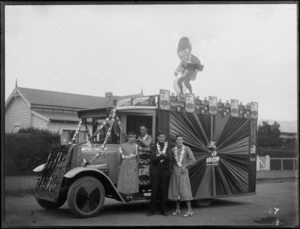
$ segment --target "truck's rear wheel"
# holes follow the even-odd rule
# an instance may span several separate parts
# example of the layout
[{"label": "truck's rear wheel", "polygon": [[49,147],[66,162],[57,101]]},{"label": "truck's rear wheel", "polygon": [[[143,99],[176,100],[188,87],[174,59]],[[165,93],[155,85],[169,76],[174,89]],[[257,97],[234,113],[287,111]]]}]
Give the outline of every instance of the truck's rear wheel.
[{"label": "truck's rear wheel", "polygon": [[92,217],[98,214],[101,210],[104,204],[105,196],[105,190],[101,182],[97,179],[93,177],[89,176],[85,176],[80,178],[73,183],[70,188],[68,192],[67,202],[70,210],[75,216],[83,218]]},{"label": "truck's rear wheel", "polygon": [[60,195],[57,201],[58,202],[53,202],[46,200],[38,198],[36,198],[36,200],[40,206],[48,210],[53,210],[57,209],[63,205],[66,201],[67,197],[66,195]]},{"label": "truck's rear wheel", "polygon": [[192,205],[195,207],[205,207],[211,205],[212,199],[201,199],[197,200],[194,200],[192,201]]}]

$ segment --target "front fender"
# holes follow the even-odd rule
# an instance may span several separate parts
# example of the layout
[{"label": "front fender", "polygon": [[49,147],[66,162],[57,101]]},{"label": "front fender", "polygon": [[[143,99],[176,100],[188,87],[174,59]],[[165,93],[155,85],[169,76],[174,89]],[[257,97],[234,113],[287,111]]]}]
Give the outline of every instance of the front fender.
[{"label": "front fender", "polygon": [[78,174],[85,171],[94,171],[99,173],[103,175],[108,179],[110,180],[108,176],[104,173],[98,169],[97,168],[89,167],[78,167],[74,168],[67,172],[64,176],[64,177],[68,178],[72,178],[76,176]]},{"label": "front fender", "polygon": [[74,177],[83,172],[96,172],[105,178],[106,180],[114,190],[119,197],[122,201],[124,203],[126,203],[124,199],[122,197],[119,192],[116,188],[115,186],[108,176],[103,172],[96,168],[90,167],[76,167],[67,172],[64,176],[65,178],[69,178],[69,179]]}]

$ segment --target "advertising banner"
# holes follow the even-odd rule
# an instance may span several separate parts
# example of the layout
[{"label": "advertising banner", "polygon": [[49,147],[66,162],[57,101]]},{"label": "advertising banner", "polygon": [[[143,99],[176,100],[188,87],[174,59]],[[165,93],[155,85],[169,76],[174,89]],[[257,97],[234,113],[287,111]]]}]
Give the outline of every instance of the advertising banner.
[{"label": "advertising banner", "polygon": [[167,90],[160,89],[159,98],[159,108],[163,110],[169,110],[170,108],[170,92],[171,91]]}]

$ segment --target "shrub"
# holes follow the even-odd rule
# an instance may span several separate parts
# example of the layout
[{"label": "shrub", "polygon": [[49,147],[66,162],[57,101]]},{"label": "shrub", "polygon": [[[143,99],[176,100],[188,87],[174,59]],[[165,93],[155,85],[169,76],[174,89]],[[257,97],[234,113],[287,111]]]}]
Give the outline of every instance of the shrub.
[{"label": "shrub", "polygon": [[24,129],[20,129],[19,133],[15,134],[5,133],[5,175],[30,175],[34,172],[31,171],[37,166],[46,162],[48,155],[51,150],[51,146],[54,145],[60,144],[60,134],[51,132],[51,131],[33,128],[28,128]]}]

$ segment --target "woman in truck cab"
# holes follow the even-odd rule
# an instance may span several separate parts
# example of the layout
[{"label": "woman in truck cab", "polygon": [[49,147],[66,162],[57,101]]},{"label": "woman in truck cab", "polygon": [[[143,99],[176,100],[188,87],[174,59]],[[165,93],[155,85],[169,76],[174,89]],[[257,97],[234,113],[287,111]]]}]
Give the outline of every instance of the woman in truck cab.
[{"label": "woman in truck cab", "polygon": [[136,142],[136,135],[134,132],[130,131],[127,135],[127,142],[121,145],[119,149],[120,154],[121,164],[118,180],[117,187],[118,191],[124,196],[126,196],[126,200],[129,201],[133,199],[132,194],[140,192],[139,191],[139,187],[138,166],[139,157],[138,152],[138,145],[134,142]]},{"label": "woman in truck cab", "polygon": [[192,217],[193,213],[191,206],[191,200],[193,199],[191,189],[190,181],[188,171],[189,166],[193,165],[195,161],[194,155],[191,150],[188,146],[183,145],[183,137],[180,135],[176,135],[176,146],[172,148],[173,162],[173,166],[169,184],[168,197],[171,200],[176,201],[176,210],[172,215],[180,215],[180,201],[186,201],[188,212],[183,216],[188,217]]},{"label": "woman in truck cab", "polygon": [[138,136],[137,143],[139,146],[139,150],[142,152],[146,152],[150,153],[151,150],[150,147],[152,140],[151,134],[150,136],[147,131],[148,131],[147,127],[145,125],[141,125],[139,131],[140,129],[140,135]]},{"label": "woman in truck cab", "polygon": [[149,135],[147,131],[148,131],[147,128],[144,124],[139,127],[140,134],[138,138],[136,143],[138,144],[139,154],[139,182],[141,187],[144,188],[150,187],[149,171],[150,159],[150,155],[152,139],[151,135]]}]

